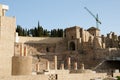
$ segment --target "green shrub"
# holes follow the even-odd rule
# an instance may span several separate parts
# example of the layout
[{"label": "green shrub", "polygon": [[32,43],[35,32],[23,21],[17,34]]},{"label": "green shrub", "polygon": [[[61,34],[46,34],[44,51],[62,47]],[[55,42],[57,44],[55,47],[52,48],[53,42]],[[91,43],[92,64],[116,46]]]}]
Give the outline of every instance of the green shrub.
[{"label": "green shrub", "polygon": [[120,80],[120,76],[117,76],[117,80]]}]

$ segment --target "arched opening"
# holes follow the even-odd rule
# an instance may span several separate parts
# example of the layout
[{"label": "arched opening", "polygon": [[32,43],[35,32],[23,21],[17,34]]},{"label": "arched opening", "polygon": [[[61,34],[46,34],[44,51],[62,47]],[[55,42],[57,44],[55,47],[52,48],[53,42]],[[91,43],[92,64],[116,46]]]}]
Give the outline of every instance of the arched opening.
[{"label": "arched opening", "polygon": [[49,48],[47,46],[46,51],[49,52]]},{"label": "arched opening", "polygon": [[75,43],[74,42],[70,42],[69,50],[70,49],[71,50],[75,50]]}]

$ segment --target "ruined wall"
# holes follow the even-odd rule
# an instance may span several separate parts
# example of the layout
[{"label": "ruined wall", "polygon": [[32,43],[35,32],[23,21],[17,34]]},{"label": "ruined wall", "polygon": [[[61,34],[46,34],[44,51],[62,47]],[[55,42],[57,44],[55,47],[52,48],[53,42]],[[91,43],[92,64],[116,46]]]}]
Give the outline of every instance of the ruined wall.
[{"label": "ruined wall", "polygon": [[95,50],[95,54],[93,55],[95,55],[97,59],[105,59],[115,57],[120,57],[120,49],[116,48],[109,48],[105,49],[99,49]]},{"label": "ruined wall", "polygon": [[35,54],[38,53],[55,53],[64,51],[66,48],[64,47],[67,47],[63,45],[65,45],[64,41],[66,41],[62,38],[54,37],[28,37],[16,36],[16,41],[15,50],[18,54],[19,50],[17,49],[19,49],[19,45],[22,44],[24,44],[28,46],[28,53],[32,53],[30,54],[35,53]]},{"label": "ruined wall", "polygon": [[21,43],[56,43],[62,40],[64,38],[54,37],[56,38],[52,37],[24,37],[20,36],[17,38],[19,38],[18,42]]},{"label": "ruined wall", "polygon": [[66,28],[66,34],[65,32],[66,36],[67,41],[68,40],[80,38],[80,27],[76,26],[68,28]]},{"label": "ruined wall", "polygon": [[98,28],[94,27],[90,27],[87,31],[92,35],[95,36],[99,36],[100,34],[100,30]]},{"label": "ruined wall", "polygon": [[56,42],[56,47],[55,52],[59,54],[60,54],[67,50],[68,49],[67,46],[67,40],[66,39],[62,39],[62,40],[57,43]]},{"label": "ruined wall", "polygon": [[[84,49],[95,48],[103,48],[101,37],[98,35],[100,35],[100,31],[97,29],[93,27],[89,28],[88,30],[84,30],[81,28],[77,26],[72,27],[68,28],[66,30],[66,37],[68,45],[68,50],[73,50],[80,51]],[[73,46],[72,44],[73,42]]]},{"label": "ruined wall", "polygon": [[113,32],[109,32],[111,33],[108,33],[106,38],[105,39],[106,48],[120,48],[119,43],[120,41],[119,36],[118,36]]},{"label": "ruined wall", "polygon": [[90,37],[91,37],[91,39],[92,41],[94,37],[87,31],[85,29],[83,32],[83,40],[82,38],[83,42],[88,42]]}]

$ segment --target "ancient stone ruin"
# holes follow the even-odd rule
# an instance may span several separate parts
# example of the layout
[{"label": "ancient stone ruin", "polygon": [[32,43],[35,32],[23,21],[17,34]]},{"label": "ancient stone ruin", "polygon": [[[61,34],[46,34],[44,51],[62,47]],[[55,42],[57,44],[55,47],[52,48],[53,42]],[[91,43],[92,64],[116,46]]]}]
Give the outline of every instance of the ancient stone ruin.
[{"label": "ancient stone ruin", "polygon": [[77,26],[70,27],[65,29],[64,37],[60,38],[54,37],[56,38],[48,37],[28,37],[18,36],[18,35],[15,31],[16,24],[16,20],[15,17],[6,17],[5,12],[10,8],[6,5],[1,5],[0,3],[0,44],[1,42],[0,49],[0,80],[39,80],[37,79],[46,80],[75,80],[73,79],[80,80],[94,80],[97,78],[101,78],[101,80],[108,77],[109,76],[115,77],[116,76],[120,76],[119,69],[120,71],[120,63],[119,65],[120,59],[120,36],[118,36],[113,32],[111,32],[106,35],[101,35],[100,33],[100,29],[99,29],[95,27],[90,27],[90,28],[86,30],[81,27]]}]

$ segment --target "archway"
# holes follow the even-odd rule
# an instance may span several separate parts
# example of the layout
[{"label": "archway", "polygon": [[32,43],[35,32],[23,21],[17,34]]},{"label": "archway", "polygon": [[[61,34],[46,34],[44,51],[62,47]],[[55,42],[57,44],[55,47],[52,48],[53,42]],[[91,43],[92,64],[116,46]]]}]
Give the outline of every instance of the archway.
[{"label": "archway", "polygon": [[75,43],[74,42],[70,42],[69,50],[70,49],[71,50],[75,50]]}]

